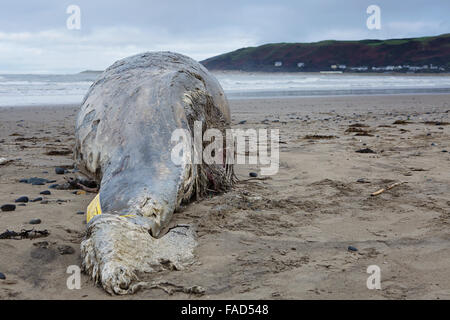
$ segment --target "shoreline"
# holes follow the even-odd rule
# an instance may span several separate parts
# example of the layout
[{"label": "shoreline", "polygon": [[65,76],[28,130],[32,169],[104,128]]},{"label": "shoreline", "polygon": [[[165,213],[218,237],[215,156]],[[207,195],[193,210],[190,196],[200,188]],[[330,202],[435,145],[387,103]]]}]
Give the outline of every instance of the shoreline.
[{"label": "shoreline", "polygon": [[[407,93],[403,92],[397,93],[378,93],[368,94],[364,93],[360,94],[340,94],[318,95],[271,95],[267,92],[269,95],[265,96],[239,96],[239,95],[230,97],[226,94],[228,100],[236,102],[250,100],[276,100],[285,99],[289,100],[294,99],[312,99],[335,98],[355,98],[359,97],[363,98],[372,97],[387,97],[391,96],[395,97],[430,96],[441,96],[450,95],[450,88],[441,88],[446,91],[440,92],[415,92]],[[81,101],[78,103],[58,103],[52,104],[52,103],[20,105],[0,105],[0,110],[5,109],[30,108],[73,108],[81,106]]]},{"label": "shoreline", "polygon": [[[450,72],[434,73],[413,73],[391,72],[393,73],[385,72],[341,72],[343,73],[329,74],[328,75],[336,75],[368,76],[372,75],[377,76],[450,76]],[[279,71],[279,72],[250,71],[228,70],[214,70],[208,70],[214,74],[244,74],[267,75],[274,75],[272,74],[281,75],[321,75],[319,74],[327,75],[326,73],[321,73],[321,71],[309,72],[294,71],[290,72]]]}]

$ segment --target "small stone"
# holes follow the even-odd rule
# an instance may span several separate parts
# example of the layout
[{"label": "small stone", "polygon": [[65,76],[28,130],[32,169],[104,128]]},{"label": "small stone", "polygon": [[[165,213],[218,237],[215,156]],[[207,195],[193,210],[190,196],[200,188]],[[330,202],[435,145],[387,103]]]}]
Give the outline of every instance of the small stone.
[{"label": "small stone", "polygon": [[76,195],[86,195],[86,191],[82,190],[78,190],[77,192],[76,190]]},{"label": "small stone", "polygon": [[441,152],[445,153],[449,152],[447,150],[442,150]]},{"label": "small stone", "polygon": [[369,183],[369,181],[365,180],[367,179],[361,178],[356,181],[359,183]]},{"label": "small stone", "polygon": [[28,222],[31,224],[40,224],[41,223],[41,219],[36,218],[31,220]]},{"label": "small stone", "polygon": [[36,198],[32,200],[31,201],[31,202],[35,202],[43,200],[43,198],[41,197],[37,197],[39,198]]},{"label": "small stone", "polygon": [[363,148],[365,149],[360,149],[355,152],[359,153],[376,153],[376,152],[369,148]]},{"label": "small stone", "polygon": [[352,251],[355,252],[359,250],[357,248],[352,246],[348,246],[348,251]]},{"label": "small stone", "polygon": [[19,180],[19,182],[24,183],[26,183],[34,185],[43,185],[50,182],[49,180],[43,178],[33,177],[34,178],[24,179]]},{"label": "small stone", "polygon": [[48,241],[39,241],[41,242],[36,242],[32,244],[35,246],[41,248],[48,249],[49,245],[50,245]]},{"label": "small stone", "polygon": [[0,271],[0,280],[5,280],[6,278],[6,276],[2,273]]},{"label": "small stone", "polygon": [[249,175],[251,177],[256,177],[259,175],[255,172],[250,172]]},{"label": "small stone", "polygon": [[280,295],[280,293],[278,292],[273,292],[272,295],[272,297],[279,297]]},{"label": "small stone", "polygon": [[40,194],[45,195],[51,195],[51,192],[49,190],[45,190],[45,191],[40,192]]},{"label": "small stone", "polygon": [[245,120],[243,120],[238,123],[239,124],[244,124],[248,121]]},{"label": "small stone", "polygon": [[79,211],[75,213],[79,215],[84,215],[84,212],[83,211]]},{"label": "small stone", "polygon": [[16,205],[12,204],[4,204],[6,205],[2,205],[1,208],[2,211],[14,211],[16,209]]},{"label": "small stone", "polygon": [[437,144],[433,142],[432,144],[431,142],[431,146],[437,146]]},{"label": "small stone", "polygon": [[21,203],[16,206],[26,206],[26,204],[25,203]]},{"label": "small stone", "polygon": [[27,203],[29,200],[30,199],[26,196],[22,196],[15,200],[16,203]]},{"label": "small stone", "polygon": [[60,186],[58,185],[60,184],[53,184],[49,186],[49,188],[54,189]]},{"label": "small stone", "polygon": [[55,173],[61,175],[65,173],[67,171],[63,168],[57,167],[55,169]]},{"label": "small stone", "polygon": [[70,254],[71,254],[75,253],[75,249],[70,246],[66,245],[60,245],[62,246],[58,246],[58,250],[61,255]]}]

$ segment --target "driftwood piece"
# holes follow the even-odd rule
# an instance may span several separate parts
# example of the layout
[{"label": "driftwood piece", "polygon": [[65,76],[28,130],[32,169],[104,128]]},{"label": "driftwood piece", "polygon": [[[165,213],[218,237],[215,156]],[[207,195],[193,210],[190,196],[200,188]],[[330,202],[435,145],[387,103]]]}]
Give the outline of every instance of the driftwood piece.
[{"label": "driftwood piece", "polygon": [[77,186],[83,190],[87,192],[94,193],[98,193],[99,189],[100,188],[90,188],[80,183],[77,183]]},{"label": "driftwood piece", "polygon": [[371,196],[377,196],[389,190],[402,184],[407,183],[405,182],[398,182],[393,184],[392,184],[388,186],[385,188],[380,189],[377,191],[372,193]]},{"label": "driftwood piece", "polygon": [[13,159],[9,159],[0,157],[0,165],[5,165],[14,161]]},{"label": "driftwood piece", "polygon": [[263,181],[265,180],[269,180],[273,179],[269,176],[265,176],[263,177],[253,177],[246,179],[237,181],[237,183],[242,183],[253,182],[255,180]]}]

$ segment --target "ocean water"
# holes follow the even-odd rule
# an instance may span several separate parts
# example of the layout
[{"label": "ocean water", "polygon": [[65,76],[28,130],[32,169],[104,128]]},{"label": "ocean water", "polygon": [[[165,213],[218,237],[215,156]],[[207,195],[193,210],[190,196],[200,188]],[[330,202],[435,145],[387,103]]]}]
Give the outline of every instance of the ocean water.
[{"label": "ocean water", "polygon": [[261,74],[251,73],[220,73],[215,75],[226,92],[228,97],[233,98],[242,98],[296,96],[314,96],[347,95],[388,94],[417,93],[450,93],[450,75],[425,76],[415,75],[407,75],[343,74],[297,73],[272,74],[266,73]]},{"label": "ocean water", "polygon": [[[347,74],[291,73],[225,73],[214,73],[230,99],[310,96],[386,94],[419,93],[450,93],[450,75],[427,76],[417,75],[355,75]],[[69,75],[28,75],[22,74],[6,75],[0,75],[0,106],[10,106],[56,104],[72,104],[80,103],[92,83],[100,75],[96,73],[81,73]]]},{"label": "ocean water", "polygon": [[34,75],[26,74],[0,75],[0,106],[20,106],[58,104],[67,104],[80,103],[91,85],[98,75],[94,73],[82,73],[70,75]]}]

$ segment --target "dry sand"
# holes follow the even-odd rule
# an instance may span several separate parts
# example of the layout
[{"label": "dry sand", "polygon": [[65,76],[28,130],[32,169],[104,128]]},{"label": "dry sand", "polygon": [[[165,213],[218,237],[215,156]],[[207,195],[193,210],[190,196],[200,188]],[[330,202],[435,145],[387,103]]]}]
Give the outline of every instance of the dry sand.
[{"label": "dry sand", "polygon": [[[206,289],[206,295],[199,297],[177,293],[171,296],[160,290],[145,290],[129,297],[110,296],[83,274],[80,291],[66,288],[67,266],[81,264],[79,246],[85,230],[85,216],[76,213],[85,210],[94,194],[76,195],[71,191],[50,189],[52,194],[43,198],[49,203],[32,202],[11,212],[0,212],[0,231],[28,229],[49,230],[50,236],[31,240],[0,239],[0,271],[6,275],[6,280],[0,280],[0,299],[178,299],[182,298],[205,299],[450,299],[450,154],[442,150],[450,150],[450,125],[422,123],[426,121],[450,122],[450,95],[374,96],[248,100],[231,100],[234,128],[280,128],[280,167],[279,174],[265,180],[249,180],[248,173],[258,169],[254,166],[237,166],[237,174],[241,180],[231,192],[190,204],[175,216],[174,223],[196,223],[199,244],[195,252],[199,261],[187,270],[157,273],[147,278],[162,279],[185,286],[200,285]],[[64,177],[55,174],[54,167],[74,165],[70,155],[45,155],[49,151],[71,150],[74,142],[74,121],[76,106],[0,108],[0,156],[14,160],[0,166],[0,205],[11,203],[20,196],[35,198],[49,187],[18,183],[22,178],[41,177],[62,182]],[[370,290],[366,288],[367,266],[376,264],[381,268],[381,290]],[[345,132],[354,123],[364,124],[369,136],[357,136],[358,132]],[[396,182],[408,182],[372,198],[370,193]],[[58,248],[67,245],[73,247],[75,253],[61,255]],[[368,147],[374,150],[374,154],[355,153],[359,149]],[[36,225],[27,224],[33,218],[39,218],[43,223]],[[411,124],[392,124],[409,117]],[[347,251],[349,245],[359,248],[357,252]],[[332,136],[327,139],[318,139],[317,135]]]}]

